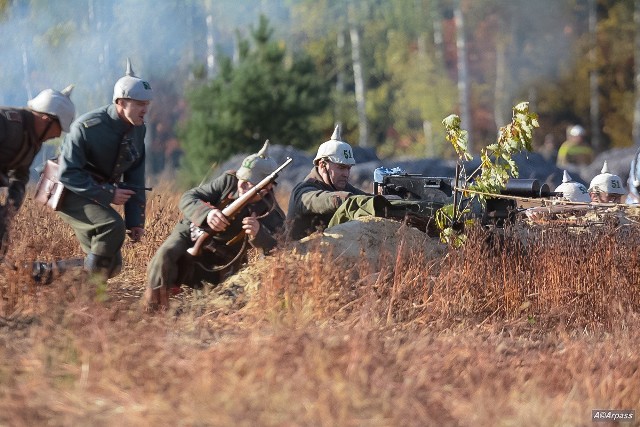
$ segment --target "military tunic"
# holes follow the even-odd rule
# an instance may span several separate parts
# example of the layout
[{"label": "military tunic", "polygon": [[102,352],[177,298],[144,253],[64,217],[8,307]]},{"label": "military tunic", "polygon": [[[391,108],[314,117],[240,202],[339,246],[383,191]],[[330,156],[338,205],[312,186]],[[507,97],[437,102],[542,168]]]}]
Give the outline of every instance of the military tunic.
[{"label": "military tunic", "polygon": [[[276,234],[283,228],[285,215],[272,196],[248,205],[233,217],[229,219],[230,225],[221,233],[211,232],[215,252],[204,249],[199,256],[193,257],[186,252],[194,243],[191,238],[190,223],[207,230],[207,216],[214,207],[222,209],[238,198],[237,187],[238,179],[233,171],[229,171],[208,183],[190,190],[183,195],[179,205],[184,217],[175,227],[168,239],[163,243],[154,256],[147,270],[147,284],[150,288],[171,287],[181,284],[198,286],[203,280],[218,285],[227,275],[236,271],[247,258],[248,247],[242,238],[235,239],[242,231],[242,219],[254,213],[259,217],[260,229],[255,237],[247,241],[253,247],[262,250],[265,254],[276,246]],[[206,271],[214,266],[222,266],[231,262],[229,268],[219,271]]]},{"label": "military tunic", "polygon": [[29,109],[0,108],[0,187],[8,187],[8,199],[16,210],[20,208],[24,200],[26,186],[29,179],[29,168],[42,145],[35,133],[33,113]]},{"label": "military tunic", "polygon": [[114,103],[80,116],[73,124],[62,145],[60,161],[60,181],[67,190],[58,212],[63,220],[71,225],[75,232],[85,253],[108,257],[120,256],[120,250],[125,238],[126,229],[137,227],[144,227],[146,197],[143,189],[138,189],[124,205],[124,220],[111,205],[115,192],[117,182],[122,178],[125,183],[139,187],[144,187],[145,175],[145,150],[144,141],[146,129],[144,125],[134,126],[120,119]]},{"label": "military tunic", "polygon": [[302,239],[316,231],[326,228],[339,206],[351,195],[369,195],[347,183],[345,191],[337,191],[331,186],[325,183],[315,167],[302,182],[296,185],[291,193],[287,215],[288,231],[290,238],[296,240]]}]

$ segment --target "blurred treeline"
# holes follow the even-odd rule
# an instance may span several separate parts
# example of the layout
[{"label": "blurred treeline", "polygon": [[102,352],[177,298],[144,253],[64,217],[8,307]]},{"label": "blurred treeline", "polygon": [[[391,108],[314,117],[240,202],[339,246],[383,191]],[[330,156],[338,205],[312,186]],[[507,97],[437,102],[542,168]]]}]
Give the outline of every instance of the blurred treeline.
[{"label": "blurred treeline", "polygon": [[[580,123],[589,131],[589,139],[597,151],[633,145],[639,134],[640,110],[635,81],[640,81],[636,52],[640,51],[640,14],[633,0],[135,0],[101,1],[97,0],[0,0],[3,19],[0,23],[0,35],[9,43],[0,58],[5,65],[0,73],[4,104],[23,102],[24,89],[32,96],[48,84],[60,88],[72,81],[78,85],[73,97],[81,113],[109,102],[114,81],[123,74],[125,58],[130,57],[138,74],[150,80],[157,95],[148,119],[150,171],[155,172],[182,167],[187,182],[197,182],[213,162],[220,162],[234,153],[255,151],[267,138],[278,144],[289,144],[312,151],[328,137],[335,122],[342,122],[344,139],[356,145],[375,147],[379,156],[451,156],[440,120],[452,112],[460,114],[476,151],[495,138],[497,129],[510,120],[511,106],[526,99],[542,120],[534,145],[540,144],[548,133],[561,143],[568,125]],[[14,88],[21,88],[21,95],[11,95]]]}]

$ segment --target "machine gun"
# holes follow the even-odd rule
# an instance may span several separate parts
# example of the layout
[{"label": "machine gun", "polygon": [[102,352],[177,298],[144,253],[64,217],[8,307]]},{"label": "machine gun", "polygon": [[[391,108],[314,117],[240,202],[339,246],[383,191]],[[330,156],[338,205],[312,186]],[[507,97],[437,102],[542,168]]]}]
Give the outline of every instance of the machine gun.
[{"label": "machine gun", "polygon": [[[230,219],[234,218],[236,214],[242,210],[251,200],[277,178],[280,172],[292,162],[293,158],[287,158],[287,160],[273,172],[229,205],[222,210],[222,214],[226,217]],[[200,255],[203,246],[210,237],[212,232],[202,230],[193,247],[189,248],[187,251],[190,255],[195,256]]]},{"label": "machine gun", "polygon": [[[395,197],[405,200],[423,201],[437,205],[452,203],[454,198],[455,186],[455,178],[443,177],[429,177],[418,174],[397,173],[384,175],[374,182],[374,194]],[[512,222],[518,210],[517,201],[512,197],[535,198],[547,198],[557,195],[549,190],[549,186],[534,179],[516,179],[512,178],[507,183],[505,188],[501,191],[500,196],[492,197],[486,197],[486,205],[483,209],[478,203],[473,203],[471,207],[472,216],[481,218],[482,225],[493,225],[497,227],[504,227],[505,223]]]}]

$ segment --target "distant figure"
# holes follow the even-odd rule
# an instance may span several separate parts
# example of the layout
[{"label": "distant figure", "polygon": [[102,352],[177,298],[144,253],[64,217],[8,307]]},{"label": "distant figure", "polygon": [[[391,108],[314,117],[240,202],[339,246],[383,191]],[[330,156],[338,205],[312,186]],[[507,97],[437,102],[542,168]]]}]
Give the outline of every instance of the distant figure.
[{"label": "distant figure", "polygon": [[558,154],[558,147],[554,138],[553,134],[549,133],[550,134],[545,135],[544,142],[540,147],[538,151],[548,162],[556,163]]},{"label": "distant figure", "polygon": [[621,203],[622,196],[626,194],[621,178],[614,174],[609,173],[607,161],[605,161],[600,174],[595,176],[591,182],[588,190],[592,203]]},{"label": "distant figure", "polygon": [[557,158],[557,166],[563,168],[574,166],[584,166],[589,165],[593,161],[594,155],[593,149],[586,140],[586,131],[581,125],[574,125],[569,130],[566,141],[559,147]]},{"label": "distant figure", "polygon": [[632,161],[630,166],[630,170],[628,182],[628,194],[625,202],[628,204],[640,204],[640,164],[639,160],[640,154],[640,148],[636,153]]}]

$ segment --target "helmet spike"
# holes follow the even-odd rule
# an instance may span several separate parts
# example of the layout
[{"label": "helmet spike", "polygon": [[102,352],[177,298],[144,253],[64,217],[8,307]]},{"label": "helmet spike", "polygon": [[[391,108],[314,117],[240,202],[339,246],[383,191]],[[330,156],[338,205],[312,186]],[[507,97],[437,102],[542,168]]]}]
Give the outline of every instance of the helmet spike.
[{"label": "helmet spike", "polygon": [[269,158],[268,150],[270,145],[269,139],[267,139],[264,144],[262,148],[260,149],[258,153],[257,153],[259,157],[264,159]]},{"label": "helmet spike", "polygon": [[567,171],[568,170],[564,170],[562,182],[564,183],[571,182],[572,180],[572,178]]},{"label": "helmet spike", "polygon": [[71,84],[69,85],[61,91],[61,95],[62,94],[65,96],[70,97],[71,94],[75,86],[74,84]]},{"label": "helmet spike", "polygon": [[333,140],[340,141],[341,139],[341,127],[340,123],[337,123],[335,127],[334,131],[330,139]]},{"label": "helmet spike", "polygon": [[605,159],[602,170],[601,171],[602,174],[607,173],[609,173],[608,163]]},{"label": "helmet spike", "polygon": [[129,58],[127,58],[126,69],[126,73],[125,73],[127,76],[136,77],[134,72],[132,66],[131,62]]}]

